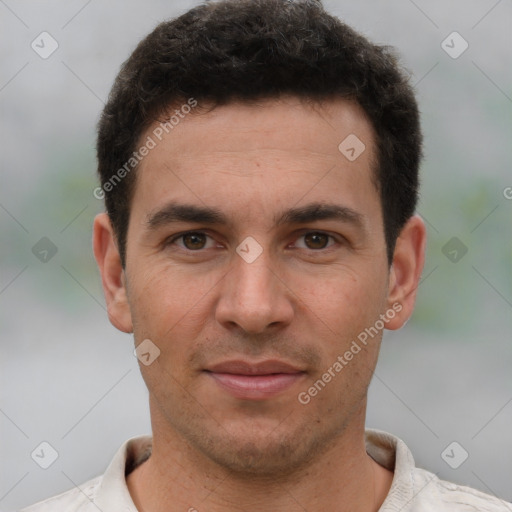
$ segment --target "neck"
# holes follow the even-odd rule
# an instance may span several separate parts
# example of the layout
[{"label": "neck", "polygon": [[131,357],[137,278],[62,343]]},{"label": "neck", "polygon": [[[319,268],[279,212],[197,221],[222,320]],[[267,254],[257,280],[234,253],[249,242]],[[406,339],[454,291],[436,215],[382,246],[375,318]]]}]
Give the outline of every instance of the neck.
[{"label": "neck", "polygon": [[322,510],[326,512],[377,512],[391,487],[392,473],[380,466],[367,455],[365,448],[364,411],[322,453],[299,469],[287,475],[256,476],[235,474],[230,470],[222,467],[200,453],[176,432],[159,428],[159,421],[153,421],[153,449],[151,457],[127,477],[128,488],[138,510],[146,512],[198,511],[207,510],[211,512],[232,512],[236,510],[250,510],[254,512],[273,510],[288,512],[303,510]]}]

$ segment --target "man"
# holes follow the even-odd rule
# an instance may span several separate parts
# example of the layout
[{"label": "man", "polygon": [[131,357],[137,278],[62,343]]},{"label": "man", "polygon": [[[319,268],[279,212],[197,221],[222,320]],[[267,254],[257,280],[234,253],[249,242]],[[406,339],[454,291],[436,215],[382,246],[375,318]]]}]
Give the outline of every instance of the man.
[{"label": "man", "polygon": [[506,511],[509,506],[495,497],[437,479],[435,475],[416,467],[406,444],[389,434],[365,430],[366,394],[376,364],[383,329],[400,329],[411,315],[424,260],[426,232],[422,219],[415,215],[421,142],[417,104],[411,89],[390,51],[372,44],[326,12],[317,1],[227,0],[199,6],[173,21],[163,23],[144,39],[121,69],[101,118],[97,145],[101,186],[94,193],[106,200],[107,213],[99,215],[94,222],[94,251],[101,274],[111,323],[123,332],[133,332],[142,375],[149,390],[153,436],[133,439],[123,445],[105,474],[76,489],[26,509],[31,512],[56,511],[302,511]]}]

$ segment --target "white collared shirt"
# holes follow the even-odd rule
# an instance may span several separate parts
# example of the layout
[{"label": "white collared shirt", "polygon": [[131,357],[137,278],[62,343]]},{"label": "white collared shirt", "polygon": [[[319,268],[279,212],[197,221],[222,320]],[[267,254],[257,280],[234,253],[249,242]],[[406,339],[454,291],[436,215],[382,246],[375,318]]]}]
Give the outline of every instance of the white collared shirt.
[{"label": "white collared shirt", "polygon": [[[379,512],[451,512],[455,511],[476,512],[512,512],[512,504],[506,502],[471,488],[440,480],[434,474],[422,469],[416,468],[412,454],[403,441],[385,432],[374,430],[366,430],[366,449],[368,454],[382,466],[394,472],[391,488]],[[133,502],[128,489],[125,476],[151,455],[151,436],[132,438],[123,444],[102,476],[93,479],[78,487],[24,509],[20,512],[138,512]]]}]

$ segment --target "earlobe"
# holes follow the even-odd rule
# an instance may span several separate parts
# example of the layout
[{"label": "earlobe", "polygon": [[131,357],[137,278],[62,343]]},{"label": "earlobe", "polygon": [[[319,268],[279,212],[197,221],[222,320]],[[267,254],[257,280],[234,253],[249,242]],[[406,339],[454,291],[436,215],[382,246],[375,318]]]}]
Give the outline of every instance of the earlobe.
[{"label": "earlobe", "polygon": [[[388,296],[388,307],[399,311],[386,325],[387,329],[395,330],[401,328],[407,321],[412,314],[415,303],[417,290],[424,264],[426,241],[426,229],[424,221],[418,215],[414,215],[407,222],[403,228],[397,240],[394,252],[393,260],[390,270]],[[401,310],[397,305],[401,304]]]},{"label": "earlobe", "polygon": [[102,284],[106,301],[108,315],[111,322],[115,327],[124,332],[129,333],[133,330],[130,310],[126,290],[126,280],[112,226],[109,218],[106,212],[95,216],[93,231],[93,247],[95,258],[99,268],[102,280]]}]

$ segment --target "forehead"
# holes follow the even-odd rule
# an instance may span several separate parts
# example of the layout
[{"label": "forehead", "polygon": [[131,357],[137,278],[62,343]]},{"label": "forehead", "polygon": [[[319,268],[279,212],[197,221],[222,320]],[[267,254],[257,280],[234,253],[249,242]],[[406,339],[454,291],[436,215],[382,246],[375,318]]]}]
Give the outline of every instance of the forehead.
[{"label": "forehead", "polygon": [[378,194],[373,182],[374,152],[374,135],[372,127],[361,107],[355,103],[347,100],[338,100],[319,103],[306,103],[296,98],[286,98],[278,100],[265,100],[255,104],[233,103],[208,110],[200,108],[196,111],[172,109],[169,115],[174,116],[172,125],[155,122],[143,135],[143,141],[150,137],[155,145],[139,165],[134,203],[145,204],[146,211],[175,199],[186,200],[237,212],[255,209],[273,210],[299,203],[303,197],[315,202],[343,197],[344,206],[352,207],[359,203],[368,202],[368,198],[379,203]]},{"label": "forehead", "polygon": [[[162,120],[156,121],[148,128],[145,135],[152,136],[157,144],[163,142],[177,150],[187,144],[187,154],[174,154],[175,159],[212,149],[233,151],[236,141],[243,141],[242,151],[274,148],[288,151],[315,150],[326,155],[336,150],[341,142],[351,135],[357,136],[368,146],[372,146],[374,136],[371,124],[363,109],[355,101],[340,99],[318,102],[292,97],[284,97],[280,99],[269,99],[251,103],[235,102],[216,107],[206,104],[198,104],[195,109],[189,107],[187,103],[173,107]],[[190,145],[190,140],[199,138],[214,145]],[[272,139],[264,138],[271,133]]]}]

